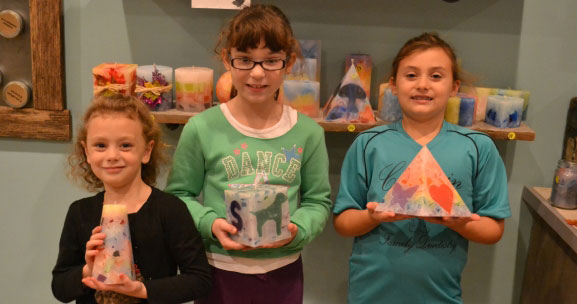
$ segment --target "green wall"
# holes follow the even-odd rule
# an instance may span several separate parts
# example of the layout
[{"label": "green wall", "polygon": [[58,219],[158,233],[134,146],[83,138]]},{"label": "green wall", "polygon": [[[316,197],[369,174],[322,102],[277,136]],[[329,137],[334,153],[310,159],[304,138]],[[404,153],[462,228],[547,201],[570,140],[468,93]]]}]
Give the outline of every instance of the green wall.
[{"label": "green wall", "polygon": [[[535,0],[505,0],[465,1],[449,4],[440,0],[370,1],[277,0],[265,2],[280,6],[291,20],[297,38],[323,40],[321,99],[325,101],[342,76],[344,56],[348,53],[368,53],[373,57],[373,92],[383,79],[397,50],[407,39],[424,31],[436,30],[455,46],[465,69],[479,78],[479,85],[530,90],[532,94],[527,123],[538,133],[535,142],[497,142],[498,147],[504,159],[509,177],[512,218],[506,222],[506,232],[500,243],[494,246],[471,244],[468,264],[463,277],[463,292],[466,303],[518,303],[531,221],[526,207],[521,205],[520,196],[523,185],[550,186],[555,165],[560,155],[565,118],[569,99],[577,94],[577,44],[575,37],[577,2],[570,0],[539,1]],[[217,75],[223,70],[212,52],[220,29],[235,11],[192,10],[188,0],[74,0],[64,0],[64,11],[67,108],[71,110],[75,127],[91,96],[91,68],[101,62],[110,61],[179,66],[206,66],[214,68]],[[0,303],[55,303],[50,290],[51,270],[56,259],[59,235],[67,208],[72,201],[88,195],[65,178],[65,162],[71,144],[29,140],[0,139],[0,270]],[[338,237],[329,223],[323,234],[304,251],[305,273],[305,303],[345,303],[347,280],[347,261],[353,240]],[[330,176],[334,198],[338,186],[340,164],[355,135],[327,133],[327,144],[331,161]],[[164,128],[166,141],[175,145],[182,128],[172,131]],[[164,177],[158,181],[164,187]]]}]

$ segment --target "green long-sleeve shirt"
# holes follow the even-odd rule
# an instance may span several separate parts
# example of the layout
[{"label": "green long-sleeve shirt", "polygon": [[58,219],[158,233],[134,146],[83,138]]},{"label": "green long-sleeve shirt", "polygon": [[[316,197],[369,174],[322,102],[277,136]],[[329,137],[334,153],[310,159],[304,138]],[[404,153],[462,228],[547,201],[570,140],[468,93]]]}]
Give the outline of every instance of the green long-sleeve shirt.
[{"label": "green long-sleeve shirt", "polygon": [[[203,238],[207,251],[220,254],[256,258],[273,258],[287,256],[298,252],[322,232],[332,206],[330,199],[330,186],[328,178],[328,160],[323,129],[310,118],[299,113],[297,123],[286,133],[275,138],[268,139],[256,138],[243,135],[230,124],[219,107],[214,107],[194,117],[185,125],[173,159],[173,163],[166,191],[177,196],[185,202]],[[269,184],[285,185],[289,187],[288,192],[291,218],[291,222],[298,226],[298,234],[291,243],[281,248],[244,251],[226,251],[212,234],[211,228],[215,218],[226,218],[224,198],[224,190],[231,189],[231,185],[240,184],[253,184],[257,173],[266,173]],[[198,199],[202,192],[202,204]]]}]

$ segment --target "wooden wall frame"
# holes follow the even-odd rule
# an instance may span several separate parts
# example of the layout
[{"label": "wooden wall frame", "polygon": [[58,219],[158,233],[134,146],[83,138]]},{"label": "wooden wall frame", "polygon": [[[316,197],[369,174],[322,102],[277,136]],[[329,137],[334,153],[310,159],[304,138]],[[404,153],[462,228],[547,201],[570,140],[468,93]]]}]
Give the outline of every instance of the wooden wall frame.
[{"label": "wooden wall frame", "polygon": [[64,141],[69,141],[71,137],[71,118],[70,111],[65,109],[65,95],[63,53],[62,0],[29,0],[30,16],[31,58],[32,64],[33,108],[14,109],[6,106],[0,106],[0,136],[4,137]]}]

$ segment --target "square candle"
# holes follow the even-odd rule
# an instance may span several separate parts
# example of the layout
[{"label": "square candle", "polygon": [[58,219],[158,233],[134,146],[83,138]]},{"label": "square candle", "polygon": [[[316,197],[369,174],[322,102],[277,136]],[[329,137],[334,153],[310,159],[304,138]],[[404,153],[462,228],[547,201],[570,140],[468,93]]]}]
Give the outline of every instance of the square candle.
[{"label": "square candle", "polygon": [[93,92],[94,96],[113,96],[117,94],[120,94],[124,96],[130,96],[135,94],[136,78],[136,74],[137,64],[102,63],[92,69],[93,79]]},{"label": "square candle", "polygon": [[230,236],[234,241],[252,247],[256,247],[291,237],[291,234],[287,227],[290,222],[290,212],[286,186],[262,184],[258,184],[230,190],[225,190],[225,199],[227,214],[227,221],[236,227],[238,231],[237,234]]},{"label": "square candle", "polygon": [[320,116],[320,83],[316,81],[296,80],[285,80],[283,83],[283,97],[282,99],[283,103],[289,105],[298,111],[310,117],[316,118],[316,117]]},{"label": "square candle", "polygon": [[103,204],[101,223],[102,231],[106,236],[102,250],[96,255],[92,272],[92,276],[104,284],[116,284],[120,283],[118,275],[123,274],[133,280],[135,279],[131,239],[126,206],[122,204]]},{"label": "square candle", "polygon": [[171,67],[159,65],[146,65],[137,67],[137,81],[136,92],[139,99],[148,106],[151,111],[162,111],[171,109],[173,104],[172,91],[173,68]]},{"label": "square candle", "polygon": [[524,100],[519,97],[513,97],[496,95],[492,95],[487,97],[487,110],[485,120],[488,123],[500,128],[515,128],[520,126],[522,116]]}]

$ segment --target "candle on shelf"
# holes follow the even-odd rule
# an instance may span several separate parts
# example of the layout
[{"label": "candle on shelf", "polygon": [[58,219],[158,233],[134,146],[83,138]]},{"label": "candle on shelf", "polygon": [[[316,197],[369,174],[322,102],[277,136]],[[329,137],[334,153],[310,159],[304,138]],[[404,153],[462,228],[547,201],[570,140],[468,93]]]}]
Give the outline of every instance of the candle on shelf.
[{"label": "candle on shelf", "polygon": [[234,241],[252,247],[256,247],[291,237],[291,234],[287,227],[290,222],[290,212],[286,186],[263,184],[257,184],[230,190],[225,190],[225,199],[227,214],[227,221],[237,228],[237,234],[230,236]]},{"label": "candle on shelf", "polygon": [[136,74],[137,64],[106,63],[102,63],[92,69],[93,79],[93,90],[94,96],[112,96],[118,94],[126,96],[130,96],[135,94],[136,78]]},{"label": "candle on shelf", "polygon": [[171,67],[159,65],[146,65],[137,67],[137,85],[135,91],[139,99],[147,105],[151,111],[163,111],[173,108],[172,90],[173,68]]},{"label": "candle on shelf", "polygon": [[368,96],[370,96],[371,77],[372,69],[372,59],[370,55],[364,54],[348,54],[345,59],[345,74],[350,67],[354,64],[361,82],[363,88]]},{"label": "candle on shelf", "polygon": [[296,80],[285,80],[283,84],[283,95],[282,102],[294,108],[298,111],[310,117],[314,118],[320,116],[320,83],[316,81]]},{"label": "candle on shelf", "polygon": [[485,120],[488,123],[500,128],[512,128],[519,127],[521,120],[524,100],[522,98],[496,95],[492,95],[487,98],[487,110]]},{"label": "candle on shelf", "polygon": [[457,96],[453,97],[448,98],[447,106],[446,106],[444,119],[448,122],[454,124],[458,124],[459,120],[459,114],[460,108],[461,98]]},{"label": "candle on shelf", "polygon": [[120,283],[118,275],[123,274],[132,280],[135,280],[131,240],[126,206],[122,204],[103,204],[101,223],[102,231],[106,236],[102,250],[96,255],[92,272],[92,276],[104,284],[116,284]]},{"label": "candle on shelf", "polygon": [[234,97],[233,94],[233,87],[231,73],[230,71],[226,71],[221,75],[216,84],[215,89],[215,94],[217,98],[220,103],[225,103],[227,102]]},{"label": "candle on shelf", "polygon": [[492,94],[490,94],[491,89],[489,88],[485,88],[477,87],[475,91],[476,92],[477,100],[475,112],[475,120],[478,121],[484,121],[485,119],[487,103],[487,97]]},{"label": "candle on shelf", "polygon": [[529,100],[530,96],[530,91],[514,90],[508,89],[510,90],[502,90],[502,94],[498,94],[513,97],[518,97],[523,98],[524,101],[523,108],[522,120],[526,120],[526,117]]},{"label": "candle on shelf", "polygon": [[208,108],[212,105],[213,72],[211,68],[198,67],[183,67],[175,69],[176,108],[179,110],[191,112],[200,112]]},{"label": "candle on shelf", "polygon": [[388,83],[382,83],[379,87],[378,112],[379,117],[384,121],[389,122],[396,122],[402,118],[402,113],[398,99],[398,97],[394,95],[388,86]]},{"label": "candle on shelf", "polygon": [[459,113],[458,124],[465,127],[472,126],[474,118],[475,102],[475,98],[471,96],[464,95],[460,97],[460,108]]}]

